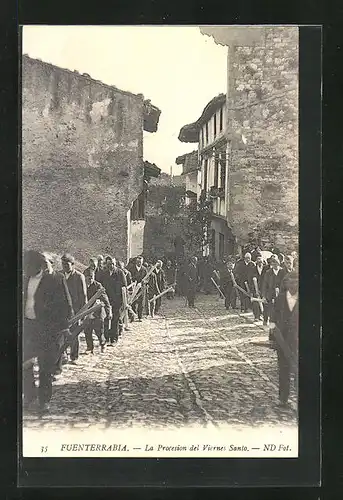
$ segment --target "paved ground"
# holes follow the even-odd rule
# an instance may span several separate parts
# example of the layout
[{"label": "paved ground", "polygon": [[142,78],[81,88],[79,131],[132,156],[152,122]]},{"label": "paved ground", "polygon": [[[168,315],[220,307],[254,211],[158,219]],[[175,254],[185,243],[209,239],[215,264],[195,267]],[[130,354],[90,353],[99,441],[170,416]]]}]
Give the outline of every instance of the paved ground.
[{"label": "paved ground", "polygon": [[[296,419],[294,395],[290,410],[281,410],[278,405],[277,373],[276,356],[274,351],[260,344],[266,338],[266,334],[261,327],[252,324],[250,313],[245,317],[226,311],[223,306],[223,301],[213,296],[199,295],[196,309],[186,308],[184,299],[165,300],[159,318],[144,319],[142,323],[133,323],[118,344],[101,355],[97,346],[93,356],[80,355],[78,366],[65,365],[62,377],[55,383],[50,415],[39,418],[33,414],[24,416],[24,426],[34,428],[55,428],[65,426],[82,429],[96,423],[99,428],[141,426],[157,427],[195,424],[206,425],[210,422],[216,426],[231,424],[246,424],[251,425],[272,424],[295,425]],[[86,350],[84,338],[81,337],[81,354]]]}]

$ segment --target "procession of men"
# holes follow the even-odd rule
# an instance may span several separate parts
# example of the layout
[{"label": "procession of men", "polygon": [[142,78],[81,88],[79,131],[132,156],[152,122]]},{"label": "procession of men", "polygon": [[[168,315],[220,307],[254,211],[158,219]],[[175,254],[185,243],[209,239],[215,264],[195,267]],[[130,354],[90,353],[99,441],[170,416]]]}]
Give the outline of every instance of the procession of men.
[{"label": "procession of men", "polygon": [[[60,258],[60,268],[54,268],[52,258],[46,252],[26,251],[24,266],[25,277],[24,282],[23,373],[23,388],[24,410],[31,411],[38,397],[38,409],[41,414],[49,412],[49,403],[53,395],[53,384],[61,375],[65,364],[77,364],[80,350],[79,335],[84,332],[86,344],[86,356],[103,355],[117,345],[120,338],[133,328],[136,321],[140,323],[146,318],[155,318],[160,313],[163,300],[172,300],[176,295],[185,297],[185,307],[196,308],[197,296],[200,292],[208,295],[216,293],[224,300],[224,308],[243,317],[252,310],[255,324],[269,332],[270,348],[277,350],[280,404],[286,406],[289,398],[292,373],[297,385],[298,347],[298,257],[295,253],[284,256],[279,252],[271,253],[267,260],[260,248],[256,247],[252,252],[244,252],[242,256],[230,256],[221,262],[195,256],[180,262],[167,258],[154,261],[139,256],[130,259],[127,265],[111,256],[98,255],[89,259],[88,267],[82,272],[76,268],[76,261],[73,255],[66,253]],[[39,369],[39,383],[37,389],[33,367],[38,363]],[[94,338],[98,340],[95,350]]]}]

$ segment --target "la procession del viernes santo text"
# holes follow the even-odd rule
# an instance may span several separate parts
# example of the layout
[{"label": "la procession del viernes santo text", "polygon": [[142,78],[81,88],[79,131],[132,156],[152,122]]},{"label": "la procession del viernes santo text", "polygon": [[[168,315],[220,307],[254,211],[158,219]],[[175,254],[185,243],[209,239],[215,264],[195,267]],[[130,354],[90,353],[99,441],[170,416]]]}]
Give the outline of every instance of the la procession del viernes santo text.
[{"label": "la procession del viernes santo text", "polygon": [[[157,445],[152,445],[147,444],[143,447],[134,449],[146,452],[156,451],[159,452],[181,452],[192,451],[215,452],[226,452],[224,451],[242,452],[251,451],[248,447],[244,445],[239,446],[231,444],[227,446],[218,446],[206,444],[202,445],[196,444],[187,446],[183,445],[176,445],[172,446],[159,444]],[[127,452],[131,449],[125,444],[61,444],[61,451],[66,452]],[[261,447],[262,451],[290,451],[290,446],[286,444],[265,444]]]}]

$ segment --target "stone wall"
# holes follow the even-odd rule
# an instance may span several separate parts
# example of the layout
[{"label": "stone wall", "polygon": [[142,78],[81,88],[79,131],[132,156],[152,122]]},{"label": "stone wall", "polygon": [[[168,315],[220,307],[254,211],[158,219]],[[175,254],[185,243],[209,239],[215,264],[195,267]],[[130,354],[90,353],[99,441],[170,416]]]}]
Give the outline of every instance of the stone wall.
[{"label": "stone wall", "polygon": [[249,233],[255,230],[264,237],[266,244],[275,244],[284,251],[296,249],[298,244],[298,29],[291,27],[267,27],[259,30],[253,40],[246,38],[242,28],[239,36],[235,33],[234,41],[228,48],[228,93],[227,97],[228,115],[228,136],[231,141],[231,149],[229,153],[229,207],[228,220],[240,245],[247,242]]},{"label": "stone wall", "polygon": [[143,96],[128,93],[94,80],[88,76],[67,70],[24,56],[22,64],[22,174],[23,248],[42,248],[60,253],[66,250],[72,252],[80,261],[87,261],[89,256],[99,253],[111,253],[121,259],[126,259],[128,247],[128,225],[127,212],[143,187]]}]

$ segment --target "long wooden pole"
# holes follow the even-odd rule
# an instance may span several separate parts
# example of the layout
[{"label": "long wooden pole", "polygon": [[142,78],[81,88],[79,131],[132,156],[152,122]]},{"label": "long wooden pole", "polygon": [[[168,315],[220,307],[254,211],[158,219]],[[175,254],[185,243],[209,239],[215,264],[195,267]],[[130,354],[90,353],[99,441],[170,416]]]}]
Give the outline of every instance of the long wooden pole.
[{"label": "long wooden pole", "polygon": [[248,292],[238,285],[236,281],[232,272],[231,270],[230,274],[232,281],[234,287],[240,291],[245,295],[251,299],[252,298],[251,295],[248,294]]},{"label": "long wooden pole", "polygon": [[150,303],[157,300],[157,299],[161,297],[167,293],[171,291],[174,291],[174,288],[173,287],[169,287],[169,288],[165,290],[158,295],[154,296],[153,298],[149,300],[149,304]]},{"label": "long wooden pole", "polygon": [[71,326],[81,319],[82,319],[87,316],[100,309],[100,308],[104,306],[101,304],[95,304],[95,305],[86,310],[82,312],[78,312],[68,323],[70,327]]},{"label": "long wooden pole", "polygon": [[128,308],[127,295],[127,291],[126,287],[122,287],[122,292],[123,308],[124,324],[127,329],[128,326]]},{"label": "long wooden pole", "polygon": [[[135,287],[136,286],[136,282],[132,282],[131,284],[127,286],[127,290],[128,290],[132,287]],[[133,289],[134,291],[134,288]]]},{"label": "long wooden pole", "polygon": [[221,297],[221,298],[225,299],[225,296],[218,285],[217,284],[216,282],[212,277],[211,280],[215,286],[219,293]]},{"label": "long wooden pole", "polygon": [[[81,332],[90,320],[90,318],[86,317],[85,316],[89,316],[90,312],[86,312],[86,314],[84,313],[84,319],[81,325],[77,325],[77,326],[73,332],[66,340],[63,345],[60,349],[56,359],[60,358],[59,357]],[[22,368],[25,369],[29,368],[33,363],[34,365],[35,357],[33,357],[23,362]],[[93,312],[103,306],[101,305],[103,304],[98,304],[93,308]],[[67,330],[61,330],[59,333],[67,332],[70,333],[68,328]]]},{"label": "long wooden pole", "polygon": [[77,314],[80,314],[87,310],[94,304],[96,300],[98,300],[105,291],[105,287],[101,287],[87,302],[78,312]]}]

